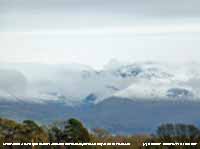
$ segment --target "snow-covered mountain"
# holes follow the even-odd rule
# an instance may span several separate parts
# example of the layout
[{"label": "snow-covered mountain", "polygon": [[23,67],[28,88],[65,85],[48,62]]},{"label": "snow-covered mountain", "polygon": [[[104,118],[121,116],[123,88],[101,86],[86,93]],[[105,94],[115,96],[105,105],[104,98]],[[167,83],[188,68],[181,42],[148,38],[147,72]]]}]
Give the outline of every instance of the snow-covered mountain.
[{"label": "snow-covered mountain", "polygon": [[112,62],[103,69],[98,71],[88,66],[75,64],[62,65],[28,64],[11,64],[0,63],[0,96],[2,100],[21,100],[39,102],[50,101],[48,100],[62,101],[68,104],[79,104],[88,99],[91,102],[97,103],[107,98],[114,96],[132,99],[152,100],[180,100],[184,99],[191,100],[200,100],[200,64],[196,63],[178,64],[172,64],[148,62],[130,63],[120,63],[116,61]]}]

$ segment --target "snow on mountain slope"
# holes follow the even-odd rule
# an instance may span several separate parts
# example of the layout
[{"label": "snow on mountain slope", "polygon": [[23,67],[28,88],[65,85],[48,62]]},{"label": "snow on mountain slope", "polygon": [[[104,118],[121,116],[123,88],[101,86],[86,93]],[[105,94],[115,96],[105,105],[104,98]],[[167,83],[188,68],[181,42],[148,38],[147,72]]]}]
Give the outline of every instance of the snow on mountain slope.
[{"label": "snow on mountain slope", "polygon": [[116,93],[115,92],[115,96],[122,97],[124,97],[132,99],[136,98],[137,100],[138,98],[145,99],[150,99],[159,100],[163,99],[163,100],[186,99],[194,99],[198,98],[194,91],[193,92],[193,88],[187,85],[179,85],[179,82],[172,81],[166,80],[153,79],[149,80],[143,79],[139,79],[141,80],[138,80],[127,88],[123,90]]},{"label": "snow on mountain slope", "polygon": [[[9,70],[14,72],[12,73],[17,75],[0,75],[0,95],[3,99],[3,93],[6,88],[11,88],[17,84],[20,84],[10,92],[14,95],[6,98],[9,99],[13,98],[16,96],[22,100],[40,102],[51,100],[62,101],[68,104],[73,104],[80,103],[92,95],[96,98],[91,101],[97,103],[98,102],[111,96],[116,96],[134,99],[152,99],[156,100],[167,99],[179,99],[186,98],[195,100],[200,98],[200,64],[195,63],[179,64],[171,64],[147,62],[145,63],[119,63],[115,61],[106,66],[102,71],[96,71],[88,66],[75,64],[61,65],[30,64],[0,64],[0,72],[4,73]],[[20,88],[24,91],[16,91]]]}]

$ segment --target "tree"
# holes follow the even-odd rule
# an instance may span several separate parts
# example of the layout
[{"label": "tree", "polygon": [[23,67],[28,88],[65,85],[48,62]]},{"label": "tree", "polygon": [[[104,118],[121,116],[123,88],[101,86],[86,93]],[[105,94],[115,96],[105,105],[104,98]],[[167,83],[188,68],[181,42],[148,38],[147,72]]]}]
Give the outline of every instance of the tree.
[{"label": "tree", "polygon": [[179,124],[162,124],[162,125],[158,127],[157,131],[157,135],[160,137],[188,137],[193,138],[199,136],[199,129],[193,125]]},{"label": "tree", "polygon": [[49,133],[48,131],[49,135],[49,141],[52,142],[62,142],[63,140],[62,141],[63,134],[62,130],[56,126],[53,126],[49,128]]},{"label": "tree", "polygon": [[63,134],[63,139],[68,142],[73,142],[71,143],[75,142],[77,143],[80,142],[78,143],[85,142],[89,142],[90,140],[90,136],[87,130],[79,120],[75,119],[71,118],[73,119],[69,119],[68,122],[69,123],[65,126]]},{"label": "tree", "polygon": [[20,124],[12,120],[4,119],[0,119],[0,137],[5,139],[4,140],[4,141],[11,142],[17,138],[18,136],[17,131],[18,133],[18,129],[22,126]]},{"label": "tree", "polygon": [[173,124],[162,124],[162,125],[158,127],[157,131],[157,135],[160,137],[164,137],[175,136],[175,132]]},{"label": "tree", "polygon": [[48,134],[44,131],[42,127],[38,126],[34,121],[30,120],[24,120],[22,124],[23,128],[21,132],[21,134],[22,134],[32,142],[47,142],[48,140]]}]

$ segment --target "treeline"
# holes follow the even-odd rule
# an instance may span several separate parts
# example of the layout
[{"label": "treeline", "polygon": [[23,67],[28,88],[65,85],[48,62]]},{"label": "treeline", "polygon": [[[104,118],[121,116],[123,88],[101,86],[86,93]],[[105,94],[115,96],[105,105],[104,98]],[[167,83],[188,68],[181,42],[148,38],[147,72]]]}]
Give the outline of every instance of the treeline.
[{"label": "treeline", "polygon": [[[76,119],[70,119],[66,121],[56,122],[50,125],[46,126],[39,125],[31,120],[26,120],[20,123],[12,120],[4,119],[0,118],[0,149],[32,149],[32,148],[37,149],[77,149],[81,148],[90,149],[99,149],[97,148],[110,149],[123,148],[132,149],[151,148],[155,149],[166,148],[161,146],[159,147],[143,147],[143,143],[148,142],[148,143],[159,142],[170,142],[168,143],[178,142],[182,143],[187,142],[200,142],[200,130],[193,125],[177,124],[164,124],[160,125],[157,129],[156,134],[152,135],[141,135],[123,136],[119,136],[113,135],[104,129],[98,128],[88,131],[80,121]],[[86,146],[82,147],[78,146],[7,146],[3,146],[3,142],[15,142],[34,143],[41,142],[39,143],[46,142],[60,142],[64,143],[66,142],[70,143],[74,142],[78,143],[87,142],[95,143],[102,142],[106,142],[113,143],[117,142],[122,143],[131,143],[131,146],[124,147],[110,146]],[[192,148],[191,146],[187,147],[181,147],[179,146],[175,147],[172,146],[167,148]],[[194,148],[198,148],[196,145]]]}]

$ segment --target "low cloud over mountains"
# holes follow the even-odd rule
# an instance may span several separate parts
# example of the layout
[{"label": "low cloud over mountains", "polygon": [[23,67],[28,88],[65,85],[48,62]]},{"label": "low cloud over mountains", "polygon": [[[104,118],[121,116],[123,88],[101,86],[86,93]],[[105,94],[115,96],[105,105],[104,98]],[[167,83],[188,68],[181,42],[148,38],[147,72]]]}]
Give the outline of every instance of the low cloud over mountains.
[{"label": "low cloud over mountains", "polygon": [[97,71],[89,67],[76,64],[60,65],[30,64],[0,64],[0,96],[5,100],[21,100],[39,102],[51,101],[52,100],[65,102],[67,104],[79,104],[86,100],[85,99],[91,95],[95,97],[92,102],[97,103],[107,98],[114,96],[133,99],[132,100],[138,99],[145,100],[151,99],[156,100],[181,100],[185,99],[190,100],[200,100],[200,94],[199,96],[200,87],[197,82],[200,81],[200,70],[199,68],[200,64],[194,63],[189,63],[180,65],[176,65],[160,63],[140,63],[118,64],[116,67],[116,63],[110,63],[110,66],[106,66],[104,70]]}]

